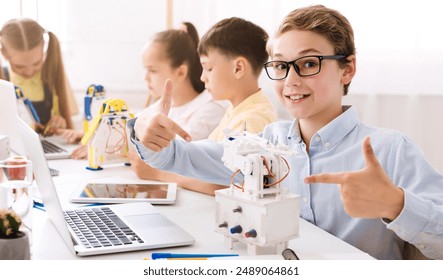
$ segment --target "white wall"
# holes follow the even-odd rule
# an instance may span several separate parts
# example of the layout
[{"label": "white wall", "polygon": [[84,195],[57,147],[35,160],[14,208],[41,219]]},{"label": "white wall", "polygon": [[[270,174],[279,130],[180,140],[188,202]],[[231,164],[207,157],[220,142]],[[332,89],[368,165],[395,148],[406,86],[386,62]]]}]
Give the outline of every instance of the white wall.
[{"label": "white wall", "polygon": [[165,1],[125,0],[127,1],[109,0],[90,1],[84,0],[67,1],[68,16],[67,21],[67,39],[65,51],[66,66],[72,86],[77,90],[85,89],[91,83],[101,83],[109,90],[121,92],[145,90],[145,84],[143,80],[144,72],[141,61],[141,54],[142,48],[152,36],[156,32],[166,28],[166,21],[164,17],[166,10]]}]

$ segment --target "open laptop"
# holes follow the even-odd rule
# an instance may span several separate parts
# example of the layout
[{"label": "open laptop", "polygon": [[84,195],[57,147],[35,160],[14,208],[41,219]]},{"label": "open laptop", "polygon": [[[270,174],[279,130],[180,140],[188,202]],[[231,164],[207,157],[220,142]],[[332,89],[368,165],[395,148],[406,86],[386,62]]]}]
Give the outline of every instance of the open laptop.
[{"label": "open laptop", "polygon": [[[39,140],[39,136],[17,116],[18,129],[22,137],[27,156],[33,163],[34,175],[48,216],[67,245],[76,254],[82,256],[112,253],[189,245],[195,242],[194,238],[177,225],[173,223],[159,213],[150,203],[142,202],[96,206],[86,206],[63,211]],[[86,221],[84,225],[82,220]]]},{"label": "open laptop", "polygon": [[[8,135],[11,149],[15,154],[22,155],[24,152],[23,144],[15,123],[15,116],[18,115],[17,102],[13,84],[10,82],[4,80],[0,80],[0,99],[2,102],[2,107],[0,111],[0,134]],[[44,145],[45,157],[48,159],[63,159],[70,158],[70,152],[61,146],[53,139],[40,137],[43,147]]]}]

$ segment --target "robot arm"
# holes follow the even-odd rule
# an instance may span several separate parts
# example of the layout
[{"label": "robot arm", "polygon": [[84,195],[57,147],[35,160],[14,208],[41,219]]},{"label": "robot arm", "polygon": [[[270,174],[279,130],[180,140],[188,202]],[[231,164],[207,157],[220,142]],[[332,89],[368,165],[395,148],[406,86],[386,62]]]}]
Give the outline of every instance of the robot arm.
[{"label": "robot arm", "polygon": [[241,172],[244,176],[244,180],[241,187],[234,182],[230,185],[239,188],[244,192],[261,197],[263,194],[280,192],[280,182],[285,179],[289,172],[289,166],[283,155],[293,154],[285,146],[277,145],[272,145],[266,142],[266,140],[255,135],[245,132],[242,134],[228,134],[227,140],[224,145],[224,153],[222,159],[226,167],[235,172],[233,176]]},{"label": "robot arm", "polygon": [[92,84],[87,89],[86,94],[84,100],[84,131],[87,132],[88,130],[88,126],[89,122],[92,118],[91,110],[92,100],[95,98],[103,98],[105,94],[105,91],[103,86],[102,85],[98,85]]},{"label": "robot arm", "polygon": [[236,240],[248,245],[248,254],[252,255],[263,254],[280,254],[288,245],[288,240],[298,236],[299,228],[298,224],[299,210],[299,196],[291,193],[286,189],[280,187],[280,183],[284,180],[289,173],[289,164],[283,156],[294,154],[294,152],[289,151],[286,146],[271,144],[262,138],[244,132],[240,134],[228,134],[222,159],[225,165],[234,172],[234,176],[241,172],[245,176],[240,187],[231,180],[231,187],[227,189],[216,190],[215,195],[217,206],[216,217],[217,231],[225,235],[225,244],[232,249]]},{"label": "robot arm", "polygon": [[128,141],[127,137],[126,124],[127,120],[134,117],[134,115],[128,111],[128,107],[124,101],[120,99],[109,98],[103,102],[99,112],[94,118],[92,124],[81,140],[82,145],[88,144],[88,158],[89,164],[88,169],[93,170],[101,170],[100,166],[106,162],[119,162],[123,161],[127,164]]}]

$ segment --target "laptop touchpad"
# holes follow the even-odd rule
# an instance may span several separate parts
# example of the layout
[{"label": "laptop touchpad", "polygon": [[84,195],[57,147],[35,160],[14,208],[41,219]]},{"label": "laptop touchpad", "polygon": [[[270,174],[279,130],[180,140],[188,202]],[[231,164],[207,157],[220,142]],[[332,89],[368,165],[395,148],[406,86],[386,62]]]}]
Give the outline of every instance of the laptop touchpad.
[{"label": "laptop touchpad", "polygon": [[172,226],[172,223],[168,220],[159,214],[153,214],[147,215],[143,214],[145,215],[134,215],[124,216],[125,220],[133,227],[137,229],[150,229],[155,228],[168,227]]}]

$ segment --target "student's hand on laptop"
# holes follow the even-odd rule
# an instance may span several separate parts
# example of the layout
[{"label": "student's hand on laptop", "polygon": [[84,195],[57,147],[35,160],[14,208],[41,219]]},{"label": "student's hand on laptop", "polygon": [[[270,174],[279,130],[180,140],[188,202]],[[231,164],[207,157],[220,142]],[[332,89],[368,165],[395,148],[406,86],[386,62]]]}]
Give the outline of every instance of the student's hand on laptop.
[{"label": "student's hand on laptop", "polygon": [[80,145],[80,146],[73,150],[71,154],[71,158],[74,159],[87,159],[88,155],[88,146],[86,145]]},{"label": "student's hand on laptop", "polygon": [[65,129],[67,125],[67,123],[65,119],[62,116],[58,115],[53,115],[49,121],[46,125],[43,131],[43,135],[46,136],[54,135],[57,131],[59,129]]},{"label": "student's hand on laptop", "polygon": [[159,151],[169,146],[171,141],[174,140],[176,133],[185,140],[189,142],[192,140],[191,136],[175,122],[168,118],[168,114],[171,106],[172,81],[168,79],[165,83],[164,91],[159,106],[159,110],[154,114],[143,111],[138,118],[134,126],[135,134],[142,144],[153,151]]},{"label": "student's hand on laptop", "polygon": [[82,131],[71,129],[57,129],[55,134],[63,138],[67,143],[71,144],[78,143],[82,138],[84,134],[84,132]]},{"label": "student's hand on laptop", "polygon": [[55,134],[56,134],[58,129],[65,129],[67,125],[66,120],[62,117],[58,115],[54,115],[45,126],[41,124],[36,124],[36,130],[41,133],[45,136],[51,136]]}]

